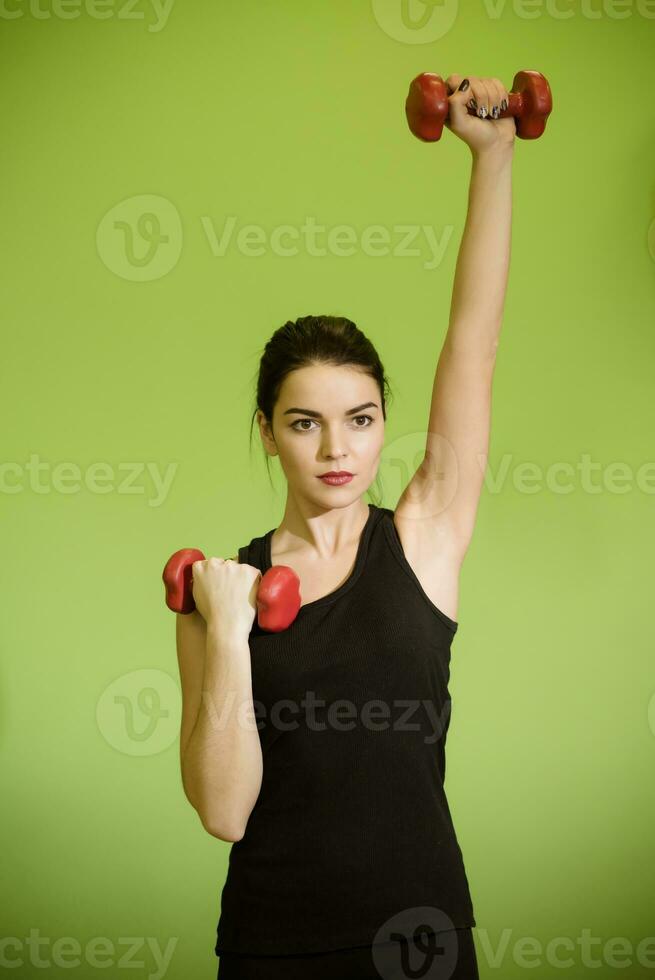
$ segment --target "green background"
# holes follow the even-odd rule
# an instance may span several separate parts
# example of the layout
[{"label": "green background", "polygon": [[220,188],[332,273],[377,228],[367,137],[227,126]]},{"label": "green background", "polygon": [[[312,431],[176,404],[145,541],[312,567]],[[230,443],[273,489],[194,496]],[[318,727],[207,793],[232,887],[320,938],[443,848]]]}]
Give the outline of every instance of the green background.
[{"label": "green background", "polygon": [[[653,838],[655,730],[652,611],[654,225],[652,66],[655,25],[653,5],[443,3],[421,28],[422,3],[410,1],[411,28],[401,2],[174,3],[164,24],[150,5],[109,1],[100,20],[91,8],[5,1],[0,22],[3,302],[3,539],[1,723],[4,796],[2,934],[17,939],[4,956],[24,960],[12,976],[122,976],[126,936],[174,944],[167,978],[215,976],[214,935],[230,845],[207,835],[182,792],[178,759],[179,689],[172,614],[164,607],[161,571],[170,552],[187,545],[225,556],[280,522],[286,494],[279,470],[271,491],[256,430],[248,448],[258,356],[271,333],[288,318],[326,312],[352,318],[377,346],[393,388],[381,474],[385,506],[394,506],[421,445],[467,203],[470,151],[447,130],[439,145],[422,145],[407,130],[403,105],[410,80],[421,71],[497,76],[509,87],[517,69],[538,68],[550,80],[555,106],[542,140],[516,142],[512,262],[495,382],[489,473],[462,579],[452,671],[447,790],[472,889],[481,977],[650,977],[654,970],[637,963],[636,944],[655,933]],[[329,228],[345,223],[356,231],[354,255],[280,254],[267,238],[280,225],[302,226],[307,217]],[[222,256],[213,254],[206,228],[221,232],[228,218],[263,228],[268,242],[257,257],[233,241]],[[37,968],[26,941],[31,930],[46,938],[41,962],[53,961],[53,943],[70,936],[83,947],[78,966]],[[402,225],[430,226],[448,245],[434,268],[423,234],[410,244],[419,254],[397,255]],[[104,971],[90,965],[83,948],[96,936],[116,945]],[[572,967],[557,968],[545,947],[560,936],[573,940]],[[512,950],[527,936],[544,944],[532,970],[517,963]],[[132,957],[131,978],[158,976],[151,952],[141,944]],[[388,254],[374,255],[360,236],[375,224],[390,234]],[[631,944],[620,971],[602,947],[617,935]],[[585,967],[578,940],[585,929],[601,941],[592,948],[600,968]],[[558,463],[572,464],[571,492],[560,493],[550,477]],[[168,491],[158,499],[147,465],[175,473]],[[586,453],[596,466],[591,489],[576,470]],[[107,463],[104,491],[86,481],[97,463]],[[519,480],[525,462],[540,467],[528,490]],[[27,464],[46,463],[37,486]],[[126,463],[138,467],[128,488]],[[498,970],[490,951],[502,943]]]}]

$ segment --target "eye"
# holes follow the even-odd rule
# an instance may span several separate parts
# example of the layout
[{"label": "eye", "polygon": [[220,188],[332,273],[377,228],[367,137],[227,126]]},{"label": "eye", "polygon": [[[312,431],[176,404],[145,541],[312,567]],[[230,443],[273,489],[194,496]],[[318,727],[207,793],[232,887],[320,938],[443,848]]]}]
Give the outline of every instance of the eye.
[{"label": "eye", "polygon": [[[315,420],[308,418],[300,418],[289,426],[297,431],[308,432],[313,430],[310,428],[302,427],[303,423],[313,423]],[[373,424],[374,420],[370,415],[360,415],[352,417],[354,421],[363,419],[368,420],[368,424],[364,425],[355,425],[356,428],[367,428],[371,424]]]}]

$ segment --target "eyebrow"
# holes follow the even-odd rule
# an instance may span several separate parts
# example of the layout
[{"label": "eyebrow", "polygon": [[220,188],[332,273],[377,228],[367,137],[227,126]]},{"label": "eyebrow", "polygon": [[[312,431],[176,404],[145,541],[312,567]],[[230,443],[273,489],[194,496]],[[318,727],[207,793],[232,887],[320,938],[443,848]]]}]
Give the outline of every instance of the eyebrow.
[{"label": "eyebrow", "polygon": [[[321,413],[308,409],[294,407],[286,410],[283,414],[284,415],[295,413],[310,416],[316,418],[323,418]],[[378,408],[379,406],[373,402],[367,402],[349,410],[344,413],[346,415],[352,415],[357,413],[368,407]]]}]

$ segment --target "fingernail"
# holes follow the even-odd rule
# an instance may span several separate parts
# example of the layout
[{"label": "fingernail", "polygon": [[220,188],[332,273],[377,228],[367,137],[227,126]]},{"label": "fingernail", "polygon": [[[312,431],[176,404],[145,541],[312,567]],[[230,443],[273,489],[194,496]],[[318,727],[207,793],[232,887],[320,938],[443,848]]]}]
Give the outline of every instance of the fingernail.
[{"label": "fingernail", "polygon": [[465,91],[468,89],[469,85],[469,81],[466,77],[461,83],[458,90],[461,91]]},{"label": "fingernail", "polygon": [[483,106],[478,109],[478,116],[482,118],[485,118],[488,114],[487,108]]},{"label": "fingernail", "polygon": [[501,108],[503,111],[507,108],[508,104],[508,103],[507,99],[503,98],[503,99],[501,102]]},{"label": "fingernail", "polygon": [[477,103],[475,98],[471,98],[467,104],[468,107],[473,109],[477,107]]},{"label": "fingernail", "polygon": [[493,119],[497,119],[499,114],[499,109],[497,105],[494,105],[492,109],[491,114]]}]

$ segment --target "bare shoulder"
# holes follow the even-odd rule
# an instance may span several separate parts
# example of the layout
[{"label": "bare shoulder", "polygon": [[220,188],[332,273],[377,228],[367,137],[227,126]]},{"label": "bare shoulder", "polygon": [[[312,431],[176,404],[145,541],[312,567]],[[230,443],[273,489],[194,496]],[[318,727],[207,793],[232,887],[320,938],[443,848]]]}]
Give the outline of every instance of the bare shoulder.
[{"label": "bare shoulder", "polygon": [[460,572],[464,556],[462,545],[445,515],[431,515],[418,509],[415,504],[410,506],[401,499],[394,512],[393,521],[406,559],[428,597],[438,609],[457,623]]}]

